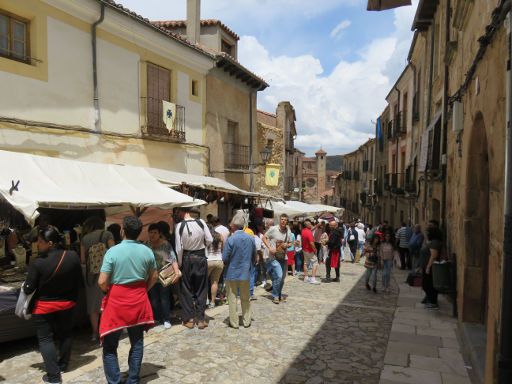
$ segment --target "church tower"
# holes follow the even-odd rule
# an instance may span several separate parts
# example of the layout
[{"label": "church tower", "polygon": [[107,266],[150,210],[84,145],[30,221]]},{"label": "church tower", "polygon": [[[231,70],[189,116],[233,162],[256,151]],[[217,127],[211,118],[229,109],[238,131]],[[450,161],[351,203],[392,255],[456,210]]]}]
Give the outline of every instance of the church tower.
[{"label": "church tower", "polygon": [[315,153],[317,164],[317,169],[318,175],[317,182],[318,200],[320,201],[321,197],[326,189],[326,152],[321,148]]}]

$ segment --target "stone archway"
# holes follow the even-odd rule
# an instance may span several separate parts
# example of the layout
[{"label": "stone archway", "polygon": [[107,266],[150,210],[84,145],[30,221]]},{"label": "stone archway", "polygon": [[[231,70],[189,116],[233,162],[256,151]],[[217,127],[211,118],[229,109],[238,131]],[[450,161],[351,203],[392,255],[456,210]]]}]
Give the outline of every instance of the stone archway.
[{"label": "stone archway", "polygon": [[484,120],[482,114],[478,113],[471,130],[467,153],[464,222],[465,251],[464,270],[463,308],[462,319],[465,322],[485,324],[487,315],[488,278],[489,242],[489,175],[488,146]]}]

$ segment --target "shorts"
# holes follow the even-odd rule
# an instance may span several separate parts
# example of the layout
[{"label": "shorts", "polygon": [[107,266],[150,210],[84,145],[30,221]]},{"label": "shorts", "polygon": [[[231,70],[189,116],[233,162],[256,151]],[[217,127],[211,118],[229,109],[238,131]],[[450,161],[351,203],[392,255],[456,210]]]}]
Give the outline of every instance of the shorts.
[{"label": "shorts", "polygon": [[288,258],[287,261],[287,265],[295,265],[295,251],[288,251],[287,254]]},{"label": "shorts", "polygon": [[219,260],[211,260],[213,261],[208,261],[208,276],[211,282],[218,282],[221,276],[223,271],[224,265],[223,261]]},{"label": "shorts", "polygon": [[303,250],[304,260],[304,265],[309,265],[307,264],[312,263],[312,265],[314,265],[318,264],[318,259],[315,253],[314,252],[310,252],[312,253]]}]

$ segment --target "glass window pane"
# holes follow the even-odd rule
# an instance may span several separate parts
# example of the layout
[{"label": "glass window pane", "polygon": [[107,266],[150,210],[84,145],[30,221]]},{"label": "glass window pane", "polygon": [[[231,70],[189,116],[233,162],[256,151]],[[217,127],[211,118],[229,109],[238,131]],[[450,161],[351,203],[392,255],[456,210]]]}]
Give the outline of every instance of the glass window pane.
[{"label": "glass window pane", "polygon": [[8,28],[9,20],[7,16],[0,14],[0,36],[7,36],[8,32]]},{"label": "glass window pane", "polygon": [[18,40],[25,41],[25,33],[26,27],[25,23],[24,23],[17,21],[13,21],[13,38],[14,40]]},{"label": "glass window pane", "polygon": [[7,55],[8,53],[8,41],[7,36],[0,36],[0,54]]},{"label": "glass window pane", "polygon": [[21,42],[14,41],[13,43],[12,54],[14,57],[22,59],[25,59],[25,44]]}]

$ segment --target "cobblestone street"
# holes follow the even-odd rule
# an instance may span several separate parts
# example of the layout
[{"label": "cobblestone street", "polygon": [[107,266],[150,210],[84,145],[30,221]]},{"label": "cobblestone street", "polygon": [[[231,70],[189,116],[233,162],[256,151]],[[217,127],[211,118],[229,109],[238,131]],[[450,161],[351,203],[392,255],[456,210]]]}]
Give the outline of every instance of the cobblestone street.
[{"label": "cobblestone street", "polygon": [[[262,287],[256,289],[257,300],[252,302],[253,314],[253,325],[247,329],[233,330],[227,326],[228,305],[221,306],[207,312],[211,318],[207,330],[189,330],[177,324],[165,332],[160,326],[150,331],[145,337],[145,352],[142,371],[142,383],[279,383],[378,383],[384,359],[396,303],[397,287],[393,281],[393,294],[369,293],[364,286],[364,267],[345,263],[342,267],[342,282],[316,286],[304,283],[300,278],[288,278],[284,289],[289,296],[287,302],[279,305],[273,304]],[[41,357],[35,348],[35,342],[26,342],[10,351],[1,351],[0,373],[7,383],[37,383],[43,374]],[[84,335],[76,339],[70,370],[63,378],[65,382],[84,384],[104,382],[100,348],[92,345]],[[122,371],[127,369],[126,358],[130,346],[125,338],[121,343],[119,353]]]}]

